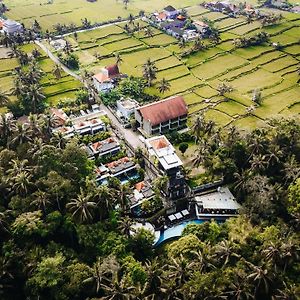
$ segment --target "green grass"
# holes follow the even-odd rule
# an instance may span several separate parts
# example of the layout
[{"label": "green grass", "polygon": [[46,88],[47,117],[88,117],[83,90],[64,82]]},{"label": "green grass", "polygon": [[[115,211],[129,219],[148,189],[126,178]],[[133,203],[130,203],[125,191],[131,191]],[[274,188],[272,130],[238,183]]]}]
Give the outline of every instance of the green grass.
[{"label": "green grass", "polygon": [[246,130],[248,131],[256,129],[258,127],[265,125],[265,123],[261,120],[258,118],[254,116],[249,116],[236,120],[231,124],[235,126],[239,129]]}]

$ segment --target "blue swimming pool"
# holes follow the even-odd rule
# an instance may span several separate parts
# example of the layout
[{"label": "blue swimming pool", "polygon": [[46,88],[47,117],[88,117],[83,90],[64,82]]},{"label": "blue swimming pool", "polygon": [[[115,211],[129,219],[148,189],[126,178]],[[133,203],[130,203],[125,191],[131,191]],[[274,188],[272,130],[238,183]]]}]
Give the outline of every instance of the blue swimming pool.
[{"label": "blue swimming pool", "polygon": [[196,219],[194,220],[190,220],[174,226],[165,230],[160,236],[158,240],[155,244],[155,246],[157,246],[162,243],[168,240],[173,238],[180,237],[182,233],[184,228],[189,224],[201,224],[208,220],[202,220]]}]

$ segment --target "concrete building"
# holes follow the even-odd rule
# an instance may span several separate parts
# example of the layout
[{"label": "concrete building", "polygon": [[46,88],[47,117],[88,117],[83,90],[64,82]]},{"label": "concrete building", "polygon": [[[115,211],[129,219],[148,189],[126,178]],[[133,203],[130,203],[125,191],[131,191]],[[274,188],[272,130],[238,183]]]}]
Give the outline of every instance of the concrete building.
[{"label": "concrete building", "polygon": [[195,203],[196,201],[195,207],[196,215],[199,219],[204,216],[216,215],[227,216],[236,215],[241,207],[241,205],[237,202],[232,194],[228,188],[229,187],[218,187],[217,189],[208,191],[201,194],[195,197]]},{"label": "concrete building", "polygon": [[122,75],[119,71],[118,64],[113,64],[115,65],[108,66],[102,69],[101,72],[93,76],[93,82],[95,87],[98,92],[107,92],[114,88],[117,79],[121,78],[123,76]]},{"label": "concrete building", "polygon": [[122,98],[116,102],[117,106],[117,113],[119,117],[125,121],[128,121],[133,114],[134,116],[135,110],[135,109],[139,107],[139,106],[138,102],[132,99],[127,98],[127,99]]},{"label": "concrete building", "polygon": [[177,155],[175,149],[164,135],[150,138],[145,140],[145,144],[148,151],[150,160],[154,157],[158,164],[158,168],[162,170],[169,179],[165,192],[166,195],[172,199],[181,198],[185,196],[187,192],[187,188],[186,184],[185,179],[181,171],[183,163]]},{"label": "concrete building", "polygon": [[147,136],[158,134],[180,129],[186,127],[188,109],[186,104],[182,96],[176,96],[164,100],[146,105],[140,107],[135,110],[135,117],[138,124],[141,130],[141,132]]},{"label": "concrete building", "polygon": [[163,13],[168,17],[166,18],[174,18],[179,14],[178,10],[177,10],[172,6],[170,5],[168,6],[163,9]]},{"label": "concrete building", "polygon": [[88,147],[91,151],[91,153],[95,156],[100,157],[108,155],[113,155],[117,154],[120,150],[121,148],[119,143],[115,138],[111,137],[108,138],[104,140],[100,141],[99,141],[88,146]]},{"label": "concrete building", "polygon": [[21,24],[13,20],[8,19],[3,22],[3,31],[7,33],[7,34],[11,34],[18,33],[23,31],[23,28]]},{"label": "concrete building", "polygon": [[202,34],[205,34],[209,27],[207,24],[202,21],[194,21],[193,23],[195,26],[198,32]]}]

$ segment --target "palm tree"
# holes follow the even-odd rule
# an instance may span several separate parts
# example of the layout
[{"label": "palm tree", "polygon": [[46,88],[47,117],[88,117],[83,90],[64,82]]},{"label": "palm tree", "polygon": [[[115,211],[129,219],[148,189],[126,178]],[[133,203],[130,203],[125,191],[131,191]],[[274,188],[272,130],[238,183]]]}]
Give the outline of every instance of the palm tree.
[{"label": "palm tree", "polygon": [[122,234],[123,234],[129,238],[131,234],[132,229],[133,231],[132,227],[134,224],[134,222],[130,217],[126,216],[119,220],[118,223],[119,224],[118,228]]},{"label": "palm tree", "polygon": [[53,133],[52,138],[51,136],[50,142],[58,148],[61,149],[65,149],[66,145],[67,145],[67,141],[62,132],[58,131],[58,132]]},{"label": "palm tree", "polygon": [[129,24],[133,24],[134,22],[134,16],[130,13],[128,17]]},{"label": "palm tree", "polygon": [[154,35],[154,34],[153,30],[151,26],[147,26],[144,30],[145,36],[148,37],[153,37]]},{"label": "palm tree", "polygon": [[[288,159],[284,164],[284,171],[286,182],[294,182],[300,175],[300,166],[297,161],[294,155],[288,158]],[[1,122],[0,125],[1,127]]]},{"label": "palm tree", "polygon": [[240,196],[245,194],[247,189],[249,179],[254,175],[248,170],[246,170],[239,173],[234,173],[234,176],[236,180],[234,185],[234,189]]},{"label": "palm tree", "polygon": [[86,195],[84,194],[82,189],[81,188],[80,193],[76,199],[72,199],[66,206],[71,212],[73,217],[81,223],[86,223],[90,222],[93,218],[93,212],[96,206],[96,203],[90,200],[90,195]]},{"label": "palm tree", "polygon": [[62,68],[57,64],[56,64],[52,71],[53,76],[54,75],[57,80],[60,80],[62,77]]},{"label": "palm tree", "polygon": [[223,260],[223,267],[224,267],[228,264],[229,260],[233,257],[238,258],[242,257],[240,255],[236,253],[236,250],[234,245],[231,241],[227,240],[223,240],[214,247],[214,253],[213,257],[217,259],[219,262],[219,260]]},{"label": "palm tree", "polygon": [[129,2],[129,0],[123,0],[124,8],[127,10]]},{"label": "palm tree", "polygon": [[193,162],[194,166],[198,167],[202,164],[206,165],[210,157],[211,152],[210,151],[210,147],[205,139],[200,141],[199,143],[196,152],[195,159],[194,157]]},{"label": "palm tree", "polygon": [[123,60],[119,53],[116,53],[115,56],[116,60],[116,64],[119,65],[123,62]]},{"label": "palm tree", "polygon": [[27,89],[27,93],[26,93],[32,105],[32,111],[33,113],[37,113],[38,108],[41,102],[46,98],[44,94],[42,93],[42,89],[40,85],[38,84],[31,84]]},{"label": "palm tree", "polygon": [[95,192],[93,196],[94,201],[96,202],[97,206],[99,209],[100,220],[101,220],[105,217],[108,216],[109,212],[112,211],[113,208],[115,204],[116,192],[114,189],[109,188],[105,185],[101,185],[93,188]]},{"label": "palm tree", "polygon": [[162,277],[163,271],[158,262],[158,258],[156,257],[151,261],[147,260],[145,263],[145,270],[147,274],[147,284],[146,282],[147,291],[156,291],[160,286],[162,281]]},{"label": "palm tree", "polygon": [[219,84],[217,88],[217,92],[218,91],[220,96],[222,96],[226,93],[232,92],[233,90],[233,88],[229,85],[223,82]]},{"label": "palm tree", "polygon": [[117,274],[117,276],[111,280],[106,284],[105,282],[101,285],[103,289],[106,296],[101,299],[112,300],[129,300],[134,298],[134,290],[135,290],[134,286],[127,286],[126,281]]},{"label": "palm tree", "polygon": [[186,46],[186,40],[184,38],[180,38],[179,42],[178,43],[179,47],[181,48],[185,48]]},{"label": "palm tree", "polygon": [[6,145],[8,139],[12,134],[16,127],[15,127],[16,125],[15,120],[14,120],[6,115],[5,114],[1,114],[0,119],[0,140],[2,140]]},{"label": "palm tree", "polygon": [[30,204],[42,211],[44,214],[45,216],[45,211],[47,207],[51,202],[49,200],[49,196],[46,192],[39,190],[33,194],[34,200]]},{"label": "palm tree", "polygon": [[41,135],[40,119],[39,119],[37,115],[31,114],[30,114],[28,118],[29,122],[29,127],[31,131],[33,136],[36,137]]},{"label": "palm tree", "polygon": [[164,77],[162,80],[158,82],[158,89],[161,94],[164,94],[165,92],[170,90],[170,85],[169,81],[167,81]]},{"label": "palm tree", "polygon": [[300,299],[300,291],[299,286],[298,286],[295,284],[289,284],[289,285],[284,282],[284,289],[277,289],[277,292],[273,298],[275,299],[273,300],[295,300]]},{"label": "palm tree", "polygon": [[9,143],[11,145],[17,146],[25,143],[28,142],[32,141],[32,133],[29,127],[24,125],[25,124],[17,123],[17,125],[12,137]]},{"label": "palm tree", "polygon": [[10,167],[7,171],[7,173],[10,177],[14,178],[15,177],[20,173],[25,172],[30,172],[32,171],[32,167],[29,167],[28,164],[28,160],[26,159],[22,160],[16,159],[12,159],[10,163],[9,162]]},{"label": "palm tree", "polygon": [[196,142],[200,139],[205,127],[205,122],[204,118],[202,114],[198,114],[196,119],[193,123],[192,130],[192,132],[195,137],[195,142],[198,143]]},{"label": "palm tree", "polygon": [[9,95],[8,97],[7,93],[3,92],[0,88],[0,106],[6,106],[4,105],[8,104],[9,100]]},{"label": "palm tree", "polygon": [[266,160],[266,156],[261,154],[256,154],[258,155],[253,155],[251,160],[250,161],[251,166],[251,170],[255,173],[263,172],[265,169],[268,163]]},{"label": "palm tree", "polygon": [[143,76],[147,82],[148,87],[151,87],[152,83],[153,80],[156,79],[156,72],[158,71],[157,67],[156,67],[154,62],[152,62],[149,58],[143,66]]},{"label": "palm tree", "polygon": [[22,171],[15,176],[12,182],[11,191],[20,195],[27,195],[28,191],[28,190],[32,185],[33,183],[31,182],[32,176],[29,172],[25,171]]}]

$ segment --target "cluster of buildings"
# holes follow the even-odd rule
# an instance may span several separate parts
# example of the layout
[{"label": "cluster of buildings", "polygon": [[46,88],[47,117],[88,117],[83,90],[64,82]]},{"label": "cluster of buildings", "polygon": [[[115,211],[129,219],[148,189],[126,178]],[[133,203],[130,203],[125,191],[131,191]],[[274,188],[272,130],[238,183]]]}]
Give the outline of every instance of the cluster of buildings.
[{"label": "cluster of buildings", "polygon": [[205,34],[209,28],[206,24],[203,26],[199,26],[194,22],[192,22],[187,18],[186,13],[184,13],[180,10],[175,9],[173,6],[168,6],[164,8],[162,12],[156,12],[144,19],[151,25],[160,29],[164,31],[168,34],[178,39],[182,38],[186,41],[192,41]]},{"label": "cluster of buildings", "polygon": [[52,115],[55,121],[53,125],[53,132],[60,132],[64,137],[69,138],[73,137],[75,134],[80,135],[95,134],[101,131],[106,131],[106,125],[102,118],[106,116],[106,113],[100,109],[99,105],[93,105],[91,110],[82,111],[78,114],[69,116],[61,109],[54,108],[50,108],[50,112]]}]

